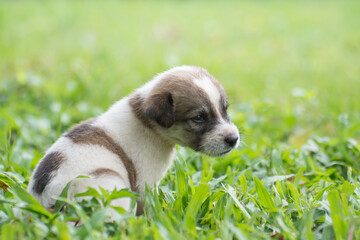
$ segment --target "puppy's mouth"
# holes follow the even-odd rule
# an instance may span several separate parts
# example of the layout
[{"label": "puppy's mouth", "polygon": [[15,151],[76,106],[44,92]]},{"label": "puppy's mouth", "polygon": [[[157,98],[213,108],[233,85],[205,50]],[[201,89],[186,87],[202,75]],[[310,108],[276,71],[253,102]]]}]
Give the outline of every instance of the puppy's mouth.
[{"label": "puppy's mouth", "polygon": [[215,157],[221,157],[226,155],[232,151],[233,150],[231,147],[231,149],[218,153],[207,154],[212,156]]},{"label": "puppy's mouth", "polygon": [[217,156],[223,156],[231,152],[233,149],[228,149],[230,150],[227,150],[216,155]]},{"label": "puppy's mouth", "polygon": [[207,151],[204,149],[197,149],[196,151],[202,152],[203,153],[209,156],[216,157],[221,157],[226,155],[232,151],[234,149],[232,148],[228,149],[224,151],[220,152],[211,151]]}]

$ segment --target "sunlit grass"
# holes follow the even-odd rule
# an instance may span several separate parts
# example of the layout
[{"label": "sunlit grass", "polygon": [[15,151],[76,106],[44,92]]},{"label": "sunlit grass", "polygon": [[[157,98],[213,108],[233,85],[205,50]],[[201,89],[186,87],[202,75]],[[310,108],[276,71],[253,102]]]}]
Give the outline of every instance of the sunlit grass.
[{"label": "sunlit grass", "polygon": [[[108,237],[130,239],[188,238],[197,239],[360,239],[360,189],[359,185],[360,159],[360,97],[359,93],[360,59],[360,5],[357,1],[327,2],[296,1],[292,2],[173,1],[169,2],[136,1],[72,2],[6,2],[2,1],[0,6],[0,187],[0,235],[1,239],[80,238],[102,239]],[[229,95],[230,117],[243,132],[243,145],[225,158],[212,159],[179,147],[176,162],[158,188],[146,194],[147,207],[145,216],[137,217],[109,206],[109,199],[128,194],[126,191],[100,194],[89,191],[95,198],[90,202],[70,203],[61,212],[44,210],[25,190],[34,167],[52,143],[73,124],[103,112],[114,102],[149,80],[157,73],[180,64],[191,64],[203,66],[222,82]],[[69,220],[85,222],[82,226],[72,227]],[[110,216],[116,220],[112,223],[104,221]]]}]

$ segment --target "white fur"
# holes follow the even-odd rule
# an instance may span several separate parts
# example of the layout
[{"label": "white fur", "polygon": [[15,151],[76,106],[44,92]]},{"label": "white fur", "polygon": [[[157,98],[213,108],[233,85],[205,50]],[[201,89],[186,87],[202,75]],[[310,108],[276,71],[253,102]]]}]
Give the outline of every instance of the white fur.
[{"label": "white fur", "polygon": [[[217,88],[216,87],[209,78],[205,77],[204,77],[200,79],[194,79],[193,81],[195,84],[206,92],[213,106],[215,106],[214,109],[216,110],[216,114],[219,116],[221,116],[220,112],[219,110],[221,106],[220,103],[220,94]],[[219,119],[223,120],[222,118]]]}]

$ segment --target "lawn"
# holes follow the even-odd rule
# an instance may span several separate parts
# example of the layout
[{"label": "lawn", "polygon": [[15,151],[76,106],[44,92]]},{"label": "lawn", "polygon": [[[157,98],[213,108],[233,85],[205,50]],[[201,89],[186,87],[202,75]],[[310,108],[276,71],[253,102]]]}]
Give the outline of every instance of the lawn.
[{"label": "lawn", "polygon": [[[360,239],[360,1],[61,1],[0,1],[0,239],[11,239],[255,239]],[[152,78],[156,74],[174,66],[183,64],[203,66],[221,82],[228,93],[230,117],[242,132],[242,145],[224,158],[210,158],[179,146],[176,159],[171,169],[157,188],[147,191],[145,215],[138,217],[109,205],[109,201],[114,198],[131,194],[127,190],[99,193],[89,190],[88,194],[95,197],[90,201],[78,203],[70,202],[60,211],[66,197],[66,190],[53,211],[46,210],[26,192],[29,179],[37,163],[55,140],[72,125],[103,112],[113,103]],[[85,224],[74,227],[68,222],[80,220]],[[105,222],[110,214],[115,218],[115,222]]]}]

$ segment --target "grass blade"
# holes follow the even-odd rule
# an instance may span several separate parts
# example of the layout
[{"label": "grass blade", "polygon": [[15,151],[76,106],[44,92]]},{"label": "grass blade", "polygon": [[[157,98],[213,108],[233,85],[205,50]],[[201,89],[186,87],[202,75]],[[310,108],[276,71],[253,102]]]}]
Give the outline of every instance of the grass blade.
[{"label": "grass blade", "polygon": [[255,186],[261,205],[265,208],[270,211],[277,211],[273,200],[268,192],[264,186],[257,177],[254,177]]},{"label": "grass blade", "polygon": [[236,193],[234,188],[232,188],[229,184],[227,188],[225,188],[227,193],[231,196],[234,201],[248,220],[249,219],[252,217],[250,215],[245,208],[239,201],[237,198]]},{"label": "grass blade", "polygon": [[337,240],[345,240],[347,236],[349,229],[348,223],[346,222],[345,217],[344,207],[339,195],[339,192],[336,190],[329,192],[328,196],[328,200],[330,205],[331,215],[334,230],[336,237]]}]

